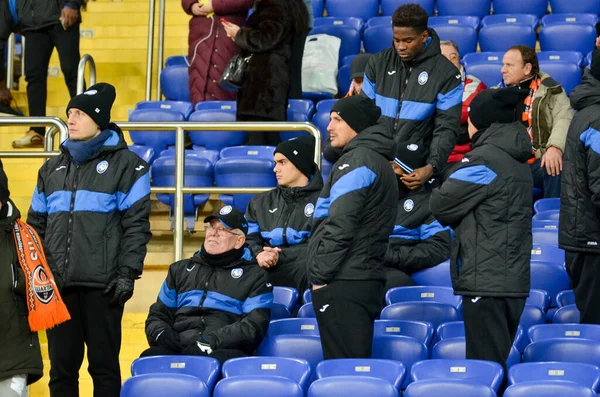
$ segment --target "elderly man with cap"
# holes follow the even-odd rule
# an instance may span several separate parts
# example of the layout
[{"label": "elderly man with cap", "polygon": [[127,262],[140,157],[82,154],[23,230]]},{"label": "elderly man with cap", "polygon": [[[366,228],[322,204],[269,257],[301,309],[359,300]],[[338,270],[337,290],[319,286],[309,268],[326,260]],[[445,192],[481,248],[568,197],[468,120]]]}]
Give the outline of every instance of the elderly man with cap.
[{"label": "elderly man with cap", "polygon": [[530,287],[530,261],[532,242],[531,229],[533,182],[528,163],[531,153],[531,143],[526,129],[519,121],[518,104],[523,102],[527,93],[517,88],[482,91],[471,103],[469,114],[469,132],[474,149],[465,155],[459,166],[440,187],[432,192],[430,202],[432,213],[441,224],[451,226],[455,232],[451,258],[451,276],[455,294],[463,296],[463,314],[466,336],[466,359],[480,359],[498,362],[504,366],[512,345]]},{"label": "elderly man with cap", "polygon": [[193,257],[171,264],[155,303],[151,306],[146,323],[146,333],[150,348],[143,352],[141,356],[168,355],[196,355],[213,357],[223,364],[227,359],[252,355],[266,334],[270,318],[270,309],[273,299],[272,286],[269,282],[267,272],[258,266],[246,244],[246,236],[248,232],[248,223],[240,212],[231,206],[224,206],[203,221],[210,224],[206,227],[206,237],[202,248]]},{"label": "elderly man with cap", "polygon": [[582,83],[572,91],[570,100],[572,106],[576,111],[567,135],[561,193],[561,202],[559,224],[559,247],[565,250],[566,267],[571,279],[571,285],[575,294],[575,301],[580,313],[580,322],[588,324],[600,324],[600,313],[597,308],[600,303],[600,272],[598,271],[600,263],[600,219],[598,215],[600,208],[600,48],[592,52],[592,62],[590,70],[585,71]]},{"label": "elderly man with cap", "polygon": [[382,112],[370,99],[362,96],[353,96],[339,100],[333,106],[328,127],[332,146],[343,150],[343,154],[334,165],[314,209],[312,232],[307,256],[308,278],[312,286],[312,296],[325,359],[340,358],[370,358],[373,333],[373,324],[380,311],[383,300],[385,273],[383,264],[389,236],[392,232],[397,209],[398,191],[396,177],[389,162],[394,159],[395,145],[390,132],[385,126],[376,124]]},{"label": "elderly man with cap", "polygon": [[296,139],[283,142],[277,146],[274,155],[275,166],[274,170],[278,183],[277,188],[254,197],[247,207],[246,218],[249,223],[248,244],[261,267],[268,270],[271,282],[276,286],[287,286],[302,291],[308,288],[306,273],[306,256],[312,218],[317,200],[323,186],[322,176],[314,161],[315,141],[313,136],[303,136]]},{"label": "elderly man with cap", "polygon": [[44,163],[40,170],[27,219],[41,237],[49,263],[72,319],[47,332],[50,361],[50,395],[63,397],[78,396],[78,376],[86,345],[90,374],[93,379],[95,396],[118,397],[120,392],[121,381],[119,359],[121,340],[121,322],[125,302],[132,297],[135,281],[142,273],[147,244],[151,237],[149,218],[150,208],[150,181],[147,163],[129,150],[119,127],[110,121],[110,111],[116,96],[114,86],[100,82],[72,99],[67,106],[69,137],[61,146],[61,154]]}]

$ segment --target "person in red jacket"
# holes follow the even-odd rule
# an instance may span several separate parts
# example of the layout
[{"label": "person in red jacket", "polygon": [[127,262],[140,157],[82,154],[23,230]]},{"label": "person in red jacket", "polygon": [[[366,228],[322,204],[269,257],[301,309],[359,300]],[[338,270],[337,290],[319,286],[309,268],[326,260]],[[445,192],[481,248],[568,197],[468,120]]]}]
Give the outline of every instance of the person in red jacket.
[{"label": "person in red jacket", "polygon": [[216,1],[210,0],[182,0],[182,6],[185,12],[192,15],[189,24],[189,48],[187,61],[189,68],[189,77],[190,99],[193,104],[203,101],[212,100],[236,100],[236,92],[226,90],[218,86],[221,76],[230,58],[238,53],[239,49],[235,42],[229,39],[219,19],[224,19],[237,25],[244,25],[247,15],[253,4],[254,0],[220,0]]},{"label": "person in red jacket", "polygon": [[447,161],[449,164],[461,161],[465,154],[471,150],[471,143],[467,132],[468,120],[468,109],[471,102],[478,93],[486,89],[485,84],[475,76],[470,75],[466,75],[464,69],[460,63],[460,56],[457,44],[450,40],[440,41],[440,47],[443,55],[449,60],[458,68],[462,75],[464,87],[462,102],[461,125],[462,127],[461,132],[458,136],[456,145],[450,155]]}]

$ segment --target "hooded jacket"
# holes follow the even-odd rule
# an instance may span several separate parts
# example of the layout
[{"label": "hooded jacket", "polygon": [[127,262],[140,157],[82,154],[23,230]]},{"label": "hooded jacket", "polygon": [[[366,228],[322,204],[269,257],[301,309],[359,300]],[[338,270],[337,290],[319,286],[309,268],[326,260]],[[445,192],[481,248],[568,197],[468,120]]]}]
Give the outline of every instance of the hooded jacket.
[{"label": "hooded jacket", "polygon": [[396,177],[389,162],[394,157],[395,146],[386,126],[380,124],[366,129],[360,133],[346,145],[341,158],[335,163],[318,199],[313,216],[312,232],[307,255],[309,282],[315,285],[327,284],[333,280],[385,280],[383,263],[389,237],[392,232],[397,209],[398,191]]},{"label": "hooded jacket", "polygon": [[209,342],[212,349],[239,349],[251,355],[261,342],[269,325],[270,309],[273,299],[272,287],[268,280],[267,273],[258,266],[249,249],[245,247],[243,256],[229,264],[221,266],[212,266],[205,262],[199,253],[188,259],[173,263],[159,293],[157,301],[151,307],[146,323],[146,334],[150,346],[157,346],[157,339],[164,330],[169,327],[179,333],[183,349],[203,337]]},{"label": "hooded jacket", "polygon": [[[76,10],[79,10],[83,2],[82,0],[8,0],[15,1],[19,24],[23,32],[38,30],[57,24],[61,24],[60,20],[62,9],[66,7]],[[79,13],[79,22],[81,22],[81,13]]]},{"label": "hooded jacket", "polygon": [[128,149],[119,126],[110,123],[111,135],[97,152],[80,165],[76,165],[64,142],[61,146],[61,154],[44,163],[38,173],[38,181],[28,214],[28,223],[36,230],[43,242],[48,263],[53,273],[62,279],[64,287],[79,286],[102,288],[119,272],[136,278],[142,273],[147,244],[151,237],[149,218],[150,210],[150,176],[147,163]]},{"label": "hooded jacket", "polygon": [[20,213],[11,200],[6,203],[8,211],[6,217],[0,219],[0,319],[0,335],[2,335],[2,343],[0,343],[0,381],[16,375],[26,374],[28,385],[35,382],[43,376],[43,367],[39,341],[37,333],[31,332],[28,321],[28,310],[26,305],[25,278],[18,260],[12,229],[16,219],[20,218]]},{"label": "hooded jacket", "polygon": [[559,222],[559,246],[565,250],[600,254],[600,83],[587,69],[584,74],[582,84],[576,87],[571,94],[571,106],[577,111],[569,128],[563,160],[563,167],[561,191],[561,202]]},{"label": "hooded jacket", "polygon": [[451,256],[451,274],[454,291],[456,295],[491,297],[527,297],[530,289],[530,263],[532,243],[531,227],[533,182],[527,161],[531,155],[531,143],[525,127],[519,123],[504,124],[494,123],[486,130],[476,133],[473,137],[473,150],[465,155],[457,168],[440,187],[432,192],[430,206],[433,214],[442,225],[451,226],[455,232]]},{"label": "hooded jacket", "polygon": [[256,196],[249,203],[246,214],[249,229],[247,239],[248,245],[255,257],[264,250],[265,246],[282,248],[277,265],[269,269],[269,273],[274,277],[273,282],[277,285],[284,285],[276,281],[281,277],[284,284],[302,291],[308,287],[306,275],[306,255],[308,247],[308,241],[311,235],[311,224],[316,202],[323,187],[322,173],[318,169],[307,185],[303,187],[279,187]]}]

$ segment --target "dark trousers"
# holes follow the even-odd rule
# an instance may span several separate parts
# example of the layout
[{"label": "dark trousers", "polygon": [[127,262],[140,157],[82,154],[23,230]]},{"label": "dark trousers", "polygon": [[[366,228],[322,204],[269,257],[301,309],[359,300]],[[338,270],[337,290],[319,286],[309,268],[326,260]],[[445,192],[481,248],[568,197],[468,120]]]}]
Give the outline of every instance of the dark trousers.
[{"label": "dark trousers", "polygon": [[292,52],[289,64],[289,68],[290,84],[288,97],[291,99],[303,99],[302,90],[302,63],[305,44],[307,36],[303,35],[301,36],[294,36],[292,46]]},{"label": "dark trousers", "polygon": [[505,378],[500,389],[501,395],[507,384],[506,377],[507,371],[506,362],[511,349],[525,304],[525,298],[502,298],[486,297],[478,298],[466,295],[463,299],[463,313],[466,341],[466,358],[493,361],[502,365],[505,372]]},{"label": "dark trousers", "polygon": [[561,174],[556,176],[552,176],[547,172],[546,168],[541,168],[541,160],[537,160],[529,166],[530,167],[535,188],[542,189],[544,198],[556,198],[560,197]]},{"label": "dark trousers", "polygon": [[[46,116],[47,84],[47,75],[50,60],[54,47],[58,52],[61,68],[71,98],[76,95],[77,81],[77,71],[80,58],[79,45],[79,23],[64,31],[60,22],[49,27],[34,31],[25,32],[27,43],[25,54],[25,75],[27,83],[27,91],[30,116]],[[40,134],[44,135],[44,127],[30,128]]]},{"label": "dark trousers", "polygon": [[414,286],[415,284],[410,275],[398,269],[392,268],[386,268],[385,274],[386,278],[385,287],[385,292],[392,288],[401,287]]},{"label": "dark trousers", "polygon": [[[234,358],[245,357],[247,356],[243,351],[235,349],[218,349],[220,350],[215,350],[208,356],[218,360],[222,366],[225,361]],[[183,355],[180,353],[174,352],[167,348],[160,346],[153,346],[143,352],[139,357],[161,356],[166,355]]]},{"label": "dark trousers", "polygon": [[305,266],[296,261],[292,262],[283,262],[277,263],[277,265],[268,269],[267,271],[269,275],[269,281],[275,286],[289,287],[294,288],[302,294],[309,286],[307,278]]},{"label": "dark trousers", "polygon": [[600,304],[600,255],[567,251],[565,255],[567,271],[571,279],[571,286],[574,291],[576,304],[580,312],[580,322],[586,324],[600,324],[600,312],[598,308]]},{"label": "dark trousers", "polygon": [[383,281],[350,281],[340,280],[332,282],[327,286],[312,292],[313,305],[319,328],[324,359],[353,358],[371,358],[374,321],[381,311],[383,299]]},{"label": "dark trousers", "polygon": [[124,307],[109,305],[109,298],[102,295],[102,289],[96,289],[80,287],[63,289],[62,296],[72,319],[47,331],[49,354],[51,363],[49,388],[51,397],[74,397],[79,396],[78,384],[79,372],[84,356],[84,343],[87,348],[88,370],[92,378],[94,387],[94,397],[119,397],[121,384],[119,357],[121,342],[121,323]]}]

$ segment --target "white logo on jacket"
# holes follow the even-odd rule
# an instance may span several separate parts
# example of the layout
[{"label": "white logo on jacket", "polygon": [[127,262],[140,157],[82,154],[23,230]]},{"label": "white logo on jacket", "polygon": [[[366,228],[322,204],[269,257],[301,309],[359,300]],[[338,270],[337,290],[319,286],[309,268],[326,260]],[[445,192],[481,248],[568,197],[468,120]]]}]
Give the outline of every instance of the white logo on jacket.
[{"label": "white logo on jacket", "polygon": [[236,269],[232,269],[231,274],[232,278],[236,279],[240,278],[243,274],[243,269],[241,268],[234,268]]},{"label": "white logo on jacket", "polygon": [[395,74],[396,73],[395,69],[394,71],[390,71],[386,72],[389,73],[387,74],[391,76]]},{"label": "white logo on jacket", "polygon": [[310,217],[313,215],[314,211],[314,206],[312,203],[308,203],[305,207],[304,210],[304,214],[306,217]]},{"label": "white logo on jacket", "polygon": [[109,163],[108,162],[104,160],[97,164],[97,165],[96,169],[97,173],[102,174],[106,171],[109,165]]},{"label": "white logo on jacket", "polygon": [[414,151],[418,150],[419,146],[416,144],[410,144],[406,146],[409,151]]},{"label": "white logo on jacket", "polygon": [[90,95],[95,95],[97,92],[97,90],[87,90],[89,91],[85,91],[84,94],[87,95],[92,96]]},{"label": "white logo on jacket", "polygon": [[350,166],[349,164],[344,164],[340,166],[337,168],[340,170],[342,170]]},{"label": "white logo on jacket", "polygon": [[468,158],[464,157],[463,158],[461,161],[461,163],[466,163],[470,161]]},{"label": "white logo on jacket", "polygon": [[405,201],[403,207],[406,212],[411,212],[414,208],[414,203],[412,199],[409,199]]},{"label": "white logo on jacket", "polygon": [[427,72],[425,71],[424,71],[420,73],[418,77],[418,83],[421,85],[425,85],[427,82],[429,77]]},{"label": "white logo on jacket", "polygon": [[271,214],[275,213],[278,209],[279,208],[275,208],[273,209],[269,209],[269,211]]}]

